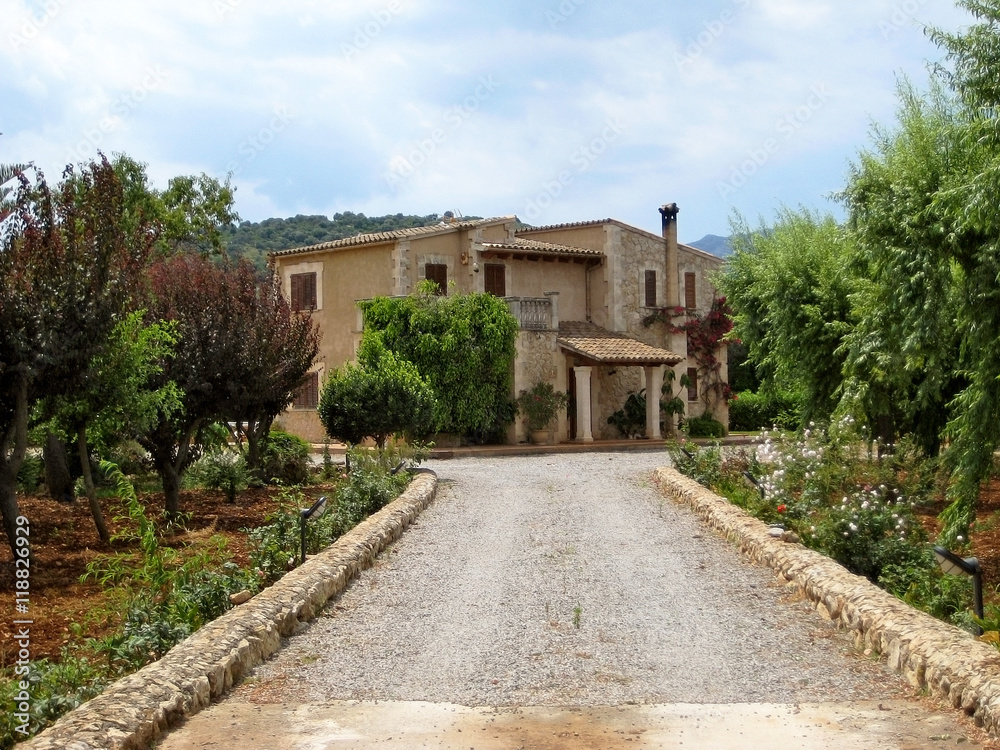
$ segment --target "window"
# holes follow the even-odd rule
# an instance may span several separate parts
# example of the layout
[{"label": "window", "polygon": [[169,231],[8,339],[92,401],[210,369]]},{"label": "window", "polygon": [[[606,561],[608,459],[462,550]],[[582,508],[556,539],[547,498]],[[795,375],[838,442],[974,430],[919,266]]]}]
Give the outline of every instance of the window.
[{"label": "window", "polygon": [[502,264],[486,264],[484,269],[485,273],[485,292],[498,297],[506,297],[505,278],[505,266]]},{"label": "window", "polygon": [[447,265],[443,264],[433,264],[429,263],[425,265],[425,279],[434,282],[437,286],[436,294],[441,295],[445,295],[447,290]]},{"label": "window", "polygon": [[688,388],[688,401],[694,401],[698,400],[698,372],[697,368],[687,368]]},{"label": "window", "polygon": [[653,270],[645,270],[644,275],[645,307],[656,307],[656,272]]},{"label": "window", "polygon": [[317,372],[312,372],[307,374],[305,381],[296,393],[293,402],[294,408],[315,408],[318,406],[319,392],[319,377]]},{"label": "window", "polygon": [[291,306],[293,311],[312,310],[317,309],[317,276],[316,272],[291,274],[290,278],[291,284]]},{"label": "window", "polygon": [[697,277],[695,273],[691,272],[686,272],[684,276],[685,298],[685,307],[688,309],[693,309],[697,307]]}]

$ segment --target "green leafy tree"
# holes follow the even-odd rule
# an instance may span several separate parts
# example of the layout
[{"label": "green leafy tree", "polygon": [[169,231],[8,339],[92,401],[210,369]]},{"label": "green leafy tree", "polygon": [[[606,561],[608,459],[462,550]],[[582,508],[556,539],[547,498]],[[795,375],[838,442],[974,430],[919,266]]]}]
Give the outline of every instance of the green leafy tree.
[{"label": "green leafy tree", "polygon": [[370,437],[383,450],[388,437],[398,434],[405,434],[418,440],[433,432],[435,401],[434,392],[419,374],[416,366],[385,349],[380,340],[368,337],[359,353],[360,365],[346,364],[328,377],[323,388],[318,407],[319,417],[329,436],[353,446]]},{"label": "green leafy tree", "polygon": [[147,388],[150,379],[161,372],[163,361],[169,359],[176,338],[173,332],[174,326],[166,322],[144,323],[144,311],[134,311],[123,317],[111,332],[106,345],[90,362],[89,377],[81,381],[79,389],[73,392],[50,395],[40,407],[40,411],[51,416],[52,427],[74,437],[89,505],[100,539],[106,543],[111,539],[98,501],[90,464],[90,447],[94,443],[103,453],[127,436],[139,433],[149,428],[159,413],[170,413],[180,408],[179,391],[171,380],[154,389]]},{"label": "green leafy tree", "polygon": [[239,217],[234,209],[235,189],[231,185],[228,177],[223,181],[204,175],[182,175],[170,179],[166,190],[161,191],[151,187],[146,171],[146,165],[126,155],[118,154],[113,163],[123,183],[129,216],[133,222],[148,222],[157,228],[157,252],[163,256],[179,252],[195,252],[221,255],[225,253],[225,228],[239,222]]},{"label": "green leafy tree", "polygon": [[379,338],[386,349],[414,365],[433,390],[436,398],[435,423],[438,431],[467,436],[479,442],[497,438],[514,419],[515,408],[511,395],[511,374],[518,324],[504,301],[488,294],[454,294],[439,297],[423,286],[418,294],[403,298],[377,298],[361,303],[365,327],[364,340]]},{"label": "green leafy tree", "polygon": [[925,453],[937,454],[949,413],[947,405],[962,388],[960,332],[955,326],[962,272],[949,255],[950,238],[941,215],[934,208],[935,195],[944,187],[956,165],[955,127],[962,120],[953,96],[935,84],[925,95],[904,81],[899,88],[900,105],[895,130],[874,129],[871,148],[860,153],[841,197],[849,212],[848,226],[856,249],[853,278],[857,288],[851,298],[854,324],[844,343],[846,358],[842,410],[867,423],[875,436],[890,445],[900,433],[914,434]]},{"label": "green leafy tree", "polygon": [[850,297],[855,285],[850,263],[852,257],[851,242],[832,218],[806,210],[794,211],[784,207],[778,212],[775,224],[752,231],[740,217],[733,218],[733,255],[716,281],[735,313],[733,335],[743,342],[761,377],[763,390],[773,394],[794,393],[803,395],[802,423],[830,417],[837,405],[845,355],[841,345],[850,328]]},{"label": "green leafy tree", "polygon": [[122,186],[108,160],[86,164],[77,171],[69,167],[57,191],[53,192],[39,172],[33,183],[21,174],[12,213],[0,227],[0,510],[10,543],[14,549],[19,510],[15,494],[15,481],[26,451],[28,417],[33,405],[49,394],[73,394],[91,377],[93,361],[103,350],[118,319],[128,307],[151,249],[152,235],[145,223],[128,224]]}]

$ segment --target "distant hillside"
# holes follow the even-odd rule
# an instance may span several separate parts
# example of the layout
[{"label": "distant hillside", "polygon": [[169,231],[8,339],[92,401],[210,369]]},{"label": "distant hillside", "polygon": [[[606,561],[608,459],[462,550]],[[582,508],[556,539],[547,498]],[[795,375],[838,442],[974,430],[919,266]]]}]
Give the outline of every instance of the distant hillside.
[{"label": "distant hillside", "polygon": [[732,248],[729,241],[729,238],[710,234],[695,242],[684,243],[717,256],[725,258],[732,254]]},{"label": "distant hillside", "polygon": [[[322,215],[310,216],[299,215],[288,219],[270,218],[258,223],[245,221],[236,226],[223,228],[223,236],[227,251],[232,258],[246,257],[261,269],[266,268],[266,255],[271,252],[320,243],[362,234],[433,225],[442,220],[438,214],[423,216],[397,214],[370,218],[362,214],[346,212],[335,214],[332,219]],[[468,219],[476,217],[462,217]]]}]

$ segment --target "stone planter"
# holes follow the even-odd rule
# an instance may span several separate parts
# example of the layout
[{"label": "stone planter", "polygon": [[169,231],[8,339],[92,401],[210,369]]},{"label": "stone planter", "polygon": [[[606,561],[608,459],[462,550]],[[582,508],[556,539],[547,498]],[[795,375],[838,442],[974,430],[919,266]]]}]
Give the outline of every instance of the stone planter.
[{"label": "stone planter", "polygon": [[547,428],[544,429],[532,430],[530,434],[532,443],[540,445],[550,444],[552,442],[550,430]]}]

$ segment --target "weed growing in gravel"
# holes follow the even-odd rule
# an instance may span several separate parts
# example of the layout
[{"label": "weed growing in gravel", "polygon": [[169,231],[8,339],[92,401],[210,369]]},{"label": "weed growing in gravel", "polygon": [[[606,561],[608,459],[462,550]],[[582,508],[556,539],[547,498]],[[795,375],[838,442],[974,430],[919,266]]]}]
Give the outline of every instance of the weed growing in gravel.
[{"label": "weed growing in gravel", "polygon": [[573,616],[572,620],[573,624],[576,629],[580,629],[582,620],[582,616],[583,608],[578,604],[573,610]]}]

